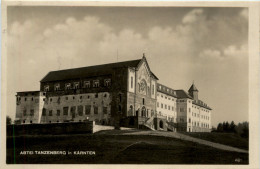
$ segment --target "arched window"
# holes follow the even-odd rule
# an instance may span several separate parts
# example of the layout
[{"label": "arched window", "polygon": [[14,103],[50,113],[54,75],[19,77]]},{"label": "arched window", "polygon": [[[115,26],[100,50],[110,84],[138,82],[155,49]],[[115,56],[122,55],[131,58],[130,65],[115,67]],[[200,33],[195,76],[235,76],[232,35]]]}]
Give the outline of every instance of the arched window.
[{"label": "arched window", "polygon": [[159,127],[162,128],[163,128],[163,123],[162,119],[159,123]]},{"label": "arched window", "polygon": [[145,99],[143,97],[143,105],[145,105]]},{"label": "arched window", "polygon": [[122,110],[121,105],[118,105],[118,111],[121,111]]},{"label": "arched window", "polygon": [[142,116],[145,117],[146,115],[146,108],[144,106],[142,109]]}]

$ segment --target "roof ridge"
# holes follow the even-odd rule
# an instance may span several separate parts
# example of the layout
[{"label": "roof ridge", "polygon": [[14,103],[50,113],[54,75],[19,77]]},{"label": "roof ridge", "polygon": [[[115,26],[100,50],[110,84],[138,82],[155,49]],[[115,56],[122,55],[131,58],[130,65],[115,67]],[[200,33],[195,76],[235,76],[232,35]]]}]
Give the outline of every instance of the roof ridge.
[{"label": "roof ridge", "polygon": [[123,63],[137,61],[141,61],[141,59],[137,59],[135,60],[130,60],[119,62],[113,62],[102,64],[93,65],[89,66],[85,66],[73,68],[65,69],[50,71],[51,72],[55,72],[67,70],[79,69],[84,68],[89,68],[98,66],[102,66],[114,64],[118,64]]}]

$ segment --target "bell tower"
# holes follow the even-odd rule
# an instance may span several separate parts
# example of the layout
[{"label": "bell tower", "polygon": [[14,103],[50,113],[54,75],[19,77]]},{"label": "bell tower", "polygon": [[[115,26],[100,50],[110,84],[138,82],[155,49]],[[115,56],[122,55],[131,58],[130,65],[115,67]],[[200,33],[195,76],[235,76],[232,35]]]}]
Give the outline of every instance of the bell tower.
[{"label": "bell tower", "polygon": [[198,98],[198,90],[194,84],[194,81],[193,83],[188,91],[190,96],[192,96],[194,100],[196,100],[197,102]]}]

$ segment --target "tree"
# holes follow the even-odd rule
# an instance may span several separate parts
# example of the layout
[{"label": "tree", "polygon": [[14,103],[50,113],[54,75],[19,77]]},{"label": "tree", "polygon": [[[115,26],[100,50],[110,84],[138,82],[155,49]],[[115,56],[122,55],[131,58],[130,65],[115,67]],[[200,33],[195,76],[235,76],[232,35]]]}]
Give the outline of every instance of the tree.
[{"label": "tree", "polygon": [[233,120],[230,125],[230,132],[235,133],[236,131],[235,130],[236,126]]},{"label": "tree", "polygon": [[9,125],[13,122],[12,121],[10,117],[8,115],[6,118],[6,124]]},{"label": "tree", "polygon": [[223,132],[223,124],[221,123],[219,123],[217,127],[217,131],[219,132]]}]

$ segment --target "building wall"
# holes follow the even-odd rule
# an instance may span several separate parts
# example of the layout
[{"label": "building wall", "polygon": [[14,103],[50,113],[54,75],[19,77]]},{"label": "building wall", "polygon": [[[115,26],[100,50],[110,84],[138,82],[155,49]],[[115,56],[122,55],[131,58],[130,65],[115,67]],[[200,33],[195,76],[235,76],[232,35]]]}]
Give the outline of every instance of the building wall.
[{"label": "building wall", "polygon": [[[54,96],[47,96],[43,106],[41,118],[41,123],[62,122],[71,121],[75,121],[75,122],[79,121],[88,120],[94,121],[101,124],[109,124],[111,115],[111,105],[110,107],[111,100],[110,93],[106,92],[101,92],[99,93],[76,94],[72,95]],[[68,112],[67,115],[64,114],[65,112],[64,108],[68,108]],[[47,114],[43,115],[44,108]],[[90,108],[90,112],[88,114],[87,109]],[[98,109],[96,113],[94,109]],[[57,113],[60,112],[60,114]]]},{"label": "building wall", "polygon": [[211,111],[207,109],[197,105],[193,104],[192,107],[193,108],[192,115],[193,120],[192,121],[192,129],[193,127],[192,131],[195,132],[209,132],[211,129]]},{"label": "building wall", "polygon": [[[156,95],[156,90],[155,86],[156,84],[156,80],[151,77],[149,71],[147,67],[146,62],[143,62],[140,66],[138,70],[135,72],[133,72],[133,69],[129,69],[128,81],[128,85],[127,102],[127,116],[142,116],[151,117],[151,115],[155,113],[156,107],[156,98],[155,93]],[[129,77],[133,77],[135,83],[134,84],[133,88],[131,88],[131,78]],[[142,109],[145,109],[145,114],[143,113],[142,115]]]},{"label": "building wall", "polygon": [[[18,93],[16,96],[16,119],[20,119],[20,122],[23,123],[27,124],[30,123],[38,123],[39,121],[39,108],[40,96],[40,92],[34,93],[36,92],[30,93],[32,92],[28,92],[24,93]],[[33,114],[30,112],[33,111]]]},{"label": "building wall", "polygon": [[168,121],[177,122],[177,98],[174,97],[160,92],[158,90],[157,95],[157,103],[156,110],[159,115],[166,116]]}]

